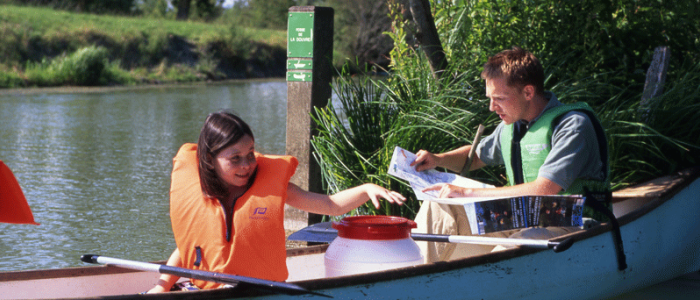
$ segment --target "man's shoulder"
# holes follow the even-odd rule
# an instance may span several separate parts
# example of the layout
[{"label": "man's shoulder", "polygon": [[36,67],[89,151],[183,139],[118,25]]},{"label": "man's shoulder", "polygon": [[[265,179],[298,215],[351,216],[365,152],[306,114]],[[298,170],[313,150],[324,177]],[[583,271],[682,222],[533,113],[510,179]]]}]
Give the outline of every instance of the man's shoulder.
[{"label": "man's shoulder", "polygon": [[579,110],[572,110],[563,114],[555,120],[555,132],[558,129],[563,129],[567,128],[574,129],[588,128],[593,129],[592,124],[591,116],[587,112]]}]

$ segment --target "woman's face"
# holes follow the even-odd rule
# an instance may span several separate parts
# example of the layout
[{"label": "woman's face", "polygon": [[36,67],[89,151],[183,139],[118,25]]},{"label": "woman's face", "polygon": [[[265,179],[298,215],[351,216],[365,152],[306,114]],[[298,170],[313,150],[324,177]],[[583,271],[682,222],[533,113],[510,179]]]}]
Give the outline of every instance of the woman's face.
[{"label": "woman's face", "polygon": [[257,164],[254,152],[255,148],[253,137],[246,135],[236,143],[224,149],[217,154],[215,158],[215,170],[217,175],[225,183],[230,186],[241,187],[247,185],[256,168]]}]

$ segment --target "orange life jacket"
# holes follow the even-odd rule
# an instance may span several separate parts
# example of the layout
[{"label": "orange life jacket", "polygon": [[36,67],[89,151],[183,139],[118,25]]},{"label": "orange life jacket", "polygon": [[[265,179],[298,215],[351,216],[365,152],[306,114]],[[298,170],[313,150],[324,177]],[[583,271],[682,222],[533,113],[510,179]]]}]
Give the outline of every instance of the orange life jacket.
[{"label": "orange life jacket", "polygon": [[[287,278],[284,220],[284,207],[289,180],[296,170],[298,162],[293,156],[277,156],[256,154],[257,174],[254,182],[246,193],[237,200],[234,207],[233,224],[230,228],[230,239],[227,241],[227,229],[225,213],[222,205],[217,199],[205,197],[201,189],[198,172],[198,163],[195,144],[184,144],[174,159],[170,197],[170,212],[174,235],[183,266],[190,269],[210,271],[284,282]],[[222,284],[198,280],[191,281],[201,289],[217,288]]]},{"label": "orange life jacket", "polygon": [[27,224],[40,225],[35,222],[33,215],[25,197],[18,182],[10,169],[0,160],[0,222],[20,224]]}]

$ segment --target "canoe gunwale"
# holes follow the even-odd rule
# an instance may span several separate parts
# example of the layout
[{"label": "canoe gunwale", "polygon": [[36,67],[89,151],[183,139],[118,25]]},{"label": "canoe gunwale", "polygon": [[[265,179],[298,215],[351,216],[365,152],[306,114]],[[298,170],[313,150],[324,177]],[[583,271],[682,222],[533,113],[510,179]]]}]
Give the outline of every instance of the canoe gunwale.
[{"label": "canoe gunwale", "polygon": [[[0,272],[0,282],[19,281],[60,278],[69,277],[95,276],[104,275],[108,275],[128,273],[144,272],[111,265],[101,265],[99,266],[93,266],[77,267],[54,269],[33,270],[2,272]],[[153,263],[161,264],[165,264],[165,261],[159,261]]]}]

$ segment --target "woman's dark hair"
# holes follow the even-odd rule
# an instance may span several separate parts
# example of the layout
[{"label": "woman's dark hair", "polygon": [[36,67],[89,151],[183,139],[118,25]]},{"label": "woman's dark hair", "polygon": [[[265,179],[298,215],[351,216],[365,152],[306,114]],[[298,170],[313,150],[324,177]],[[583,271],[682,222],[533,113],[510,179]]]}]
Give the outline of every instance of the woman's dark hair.
[{"label": "woman's dark hair", "polygon": [[218,153],[224,149],[236,143],[247,134],[254,140],[253,134],[249,126],[239,117],[229,112],[222,111],[209,114],[205,121],[200,133],[198,142],[197,153],[199,164],[199,169],[200,183],[204,194],[209,197],[213,197],[222,200],[227,199],[229,191],[226,186],[217,175],[214,167],[215,159]]}]

